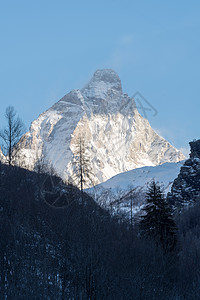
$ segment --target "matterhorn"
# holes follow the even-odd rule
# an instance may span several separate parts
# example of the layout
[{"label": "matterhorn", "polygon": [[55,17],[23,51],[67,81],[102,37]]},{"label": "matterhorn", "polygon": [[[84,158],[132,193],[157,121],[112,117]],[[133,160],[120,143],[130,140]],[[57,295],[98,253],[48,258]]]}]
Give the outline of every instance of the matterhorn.
[{"label": "matterhorn", "polygon": [[19,146],[20,150],[16,159],[16,163],[28,169],[33,170],[38,162],[43,158],[49,166],[51,165],[58,176],[65,180],[72,176],[73,170],[72,163],[75,146],[80,136],[84,136],[84,140],[93,173],[95,177],[95,182],[100,183],[105,181],[117,174],[137,168],[147,166],[156,166],[168,162],[177,162],[184,159],[183,154],[171,145],[162,137],[157,134],[151,127],[147,119],[141,116],[137,109],[134,99],[123,93],[120,79],[115,71],[108,69],[97,70],[87,85],[81,89],[73,90],[67,94],[50,108],[33,121],[28,132],[21,138]]}]

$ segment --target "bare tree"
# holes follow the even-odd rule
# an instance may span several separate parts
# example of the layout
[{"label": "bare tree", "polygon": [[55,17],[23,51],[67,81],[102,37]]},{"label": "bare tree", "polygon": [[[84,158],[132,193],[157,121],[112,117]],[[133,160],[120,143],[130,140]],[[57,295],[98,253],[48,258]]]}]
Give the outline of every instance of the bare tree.
[{"label": "bare tree", "polygon": [[74,150],[73,165],[73,174],[72,178],[73,180],[81,190],[81,200],[83,204],[83,190],[86,186],[93,185],[94,183],[94,176],[92,171],[90,158],[87,152],[86,143],[84,137],[81,135],[78,136],[77,142],[74,146]]},{"label": "bare tree", "polygon": [[5,128],[4,129],[0,131],[0,137],[2,141],[2,150],[7,159],[10,166],[13,162],[13,161],[16,156],[18,149],[17,144],[19,141],[21,137],[24,132],[24,125],[20,118],[16,117],[16,113],[13,106],[8,106],[6,109],[5,116],[7,124]]}]

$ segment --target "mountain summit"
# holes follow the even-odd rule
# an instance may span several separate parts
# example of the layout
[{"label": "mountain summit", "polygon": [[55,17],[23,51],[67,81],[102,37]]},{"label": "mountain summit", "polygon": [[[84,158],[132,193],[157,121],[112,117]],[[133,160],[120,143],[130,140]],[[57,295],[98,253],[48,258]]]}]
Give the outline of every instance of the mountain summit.
[{"label": "mountain summit", "polygon": [[116,72],[110,69],[104,69],[102,70],[97,70],[90,81],[81,91],[87,96],[88,91],[89,92],[88,96],[90,97],[91,93],[90,95],[91,90],[93,92],[95,96],[102,96],[102,92],[103,93],[107,94],[108,91],[112,89],[120,94],[122,94],[121,80]]},{"label": "mountain summit", "polygon": [[143,166],[153,166],[168,162],[177,162],[185,158],[183,154],[172,146],[163,138],[158,135],[151,127],[147,119],[143,118],[139,113],[136,107],[134,99],[123,93],[119,76],[112,70],[107,69],[103,70],[97,70],[87,85],[80,90],[73,90],[56,103],[49,109],[40,115],[37,120],[33,121],[30,127],[30,131],[25,134],[20,142],[20,149],[19,156],[17,160],[19,164],[29,169],[34,169],[37,162],[42,156],[48,164],[51,164],[59,176],[66,180],[72,173],[72,162],[75,145],[80,134],[84,136],[88,155],[91,161],[91,166],[96,178],[96,183],[102,182],[119,173]]}]

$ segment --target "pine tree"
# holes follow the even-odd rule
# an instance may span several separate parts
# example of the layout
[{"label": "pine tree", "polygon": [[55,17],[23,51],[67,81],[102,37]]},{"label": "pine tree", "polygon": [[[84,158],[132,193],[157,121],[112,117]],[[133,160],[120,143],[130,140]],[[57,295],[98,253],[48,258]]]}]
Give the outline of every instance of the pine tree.
[{"label": "pine tree", "polygon": [[140,226],[141,231],[143,236],[153,239],[157,245],[161,245],[166,252],[171,251],[175,248],[177,240],[177,236],[176,234],[177,228],[172,216],[172,213],[166,201],[163,193],[159,185],[152,181],[149,187],[148,191],[146,195],[146,205],[143,210],[146,214],[141,217]]}]

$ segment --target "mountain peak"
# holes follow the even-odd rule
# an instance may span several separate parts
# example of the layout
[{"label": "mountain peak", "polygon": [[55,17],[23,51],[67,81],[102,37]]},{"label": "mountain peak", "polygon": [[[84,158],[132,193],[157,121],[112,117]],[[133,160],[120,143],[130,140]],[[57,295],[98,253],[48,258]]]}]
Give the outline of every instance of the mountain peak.
[{"label": "mountain peak", "polygon": [[73,90],[65,96],[48,110],[42,114],[32,124],[29,132],[23,137],[23,141],[20,145],[19,158],[19,163],[23,162],[29,168],[33,170],[39,158],[44,156],[49,165],[51,164],[59,176],[65,180],[73,175],[73,155],[75,155],[75,148],[79,135],[83,133],[87,146],[87,153],[91,161],[91,167],[94,171],[96,183],[100,183],[119,173],[143,166],[152,166],[161,164],[167,162],[177,162],[184,158],[182,154],[173,147],[165,140],[157,135],[148,122],[138,112],[132,99],[122,92],[120,77],[113,70],[107,69],[97,70],[87,85],[82,90]]},{"label": "mountain peak", "polygon": [[93,82],[100,82],[102,81],[108,84],[114,85],[113,86],[113,88],[120,89],[121,89],[121,81],[118,75],[114,70],[110,69],[98,69],[94,74],[91,80]]},{"label": "mountain peak", "polygon": [[109,90],[112,90],[117,93],[122,94],[121,80],[120,79],[117,73],[111,69],[97,69],[90,81],[89,82],[82,90],[82,91],[87,97],[91,97],[95,96],[101,98],[107,94]]}]

